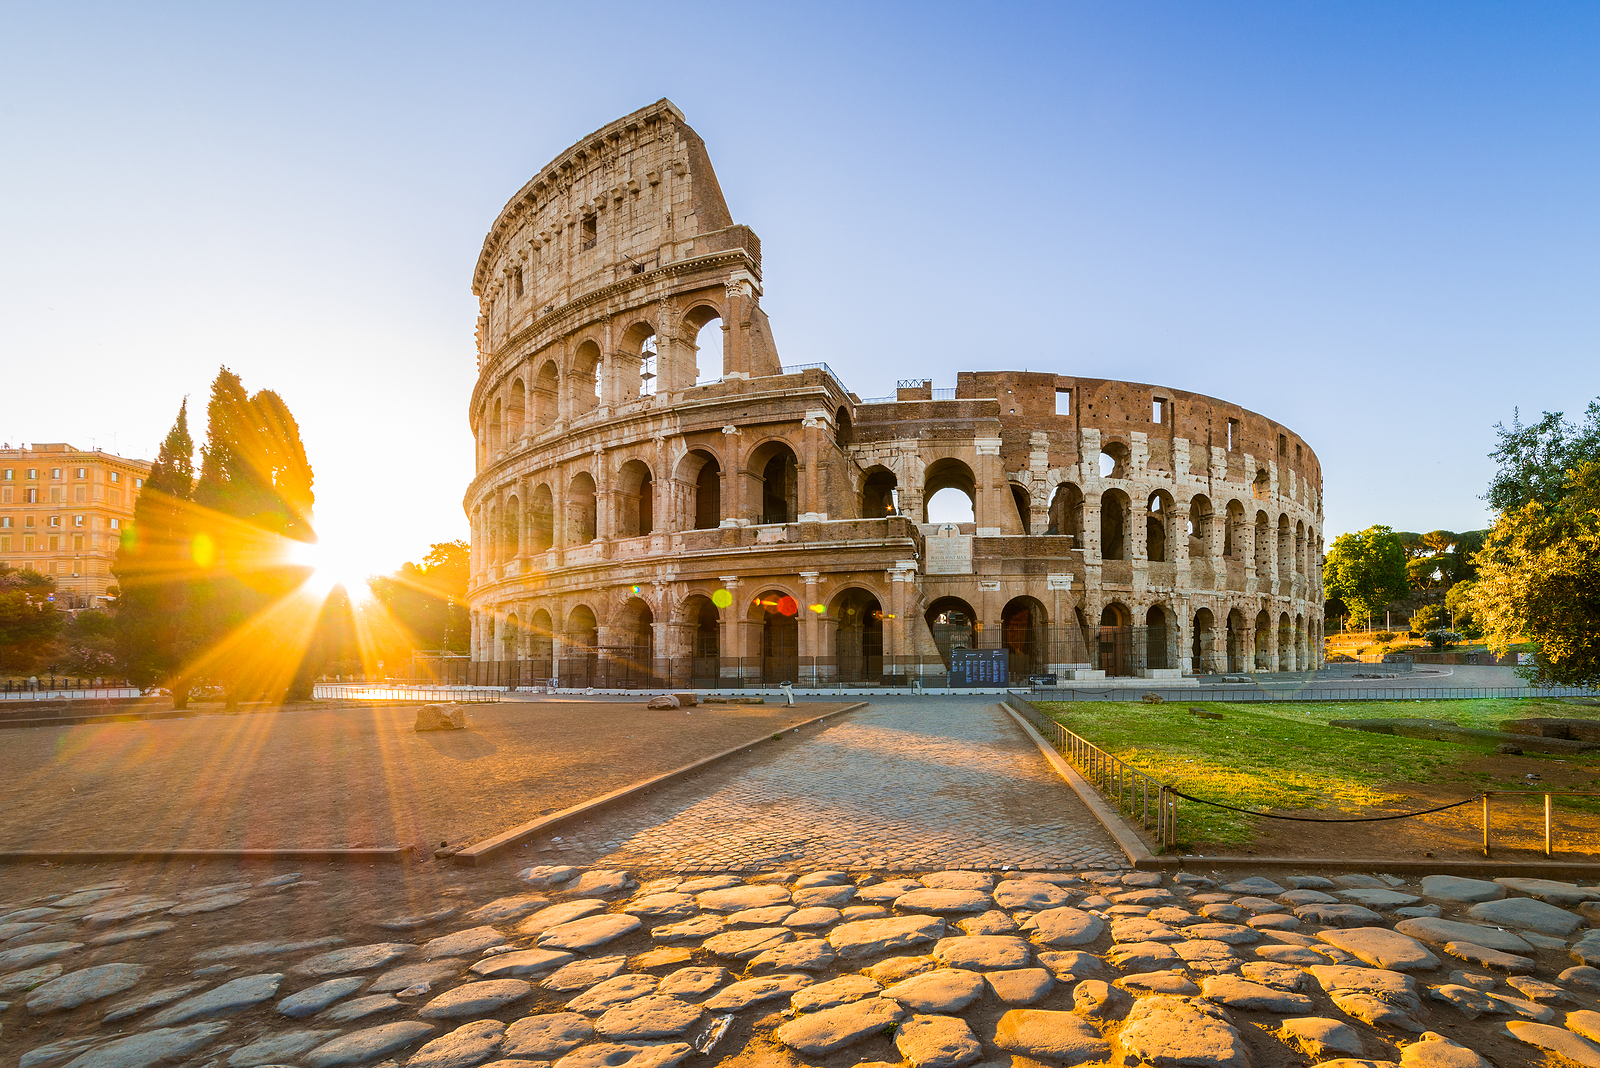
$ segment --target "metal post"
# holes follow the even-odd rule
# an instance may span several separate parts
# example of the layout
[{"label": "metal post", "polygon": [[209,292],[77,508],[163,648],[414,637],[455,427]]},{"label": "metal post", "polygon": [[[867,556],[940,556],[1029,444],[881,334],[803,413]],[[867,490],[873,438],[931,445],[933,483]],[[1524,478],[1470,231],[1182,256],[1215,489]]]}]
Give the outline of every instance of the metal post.
[{"label": "metal post", "polygon": [[1483,852],[1486,857],[1490,855],[1491,847],[1491,829],[1490,794],[1486,791],[1483,796],[1483,811],[1482,815],[1483,825]]},{"label": "metal post", "polygon": [[1553,856],[1552,827],[1552,795],[1547,792],[1544,796],[1545,838],[1545,852],[1547,857]]}]

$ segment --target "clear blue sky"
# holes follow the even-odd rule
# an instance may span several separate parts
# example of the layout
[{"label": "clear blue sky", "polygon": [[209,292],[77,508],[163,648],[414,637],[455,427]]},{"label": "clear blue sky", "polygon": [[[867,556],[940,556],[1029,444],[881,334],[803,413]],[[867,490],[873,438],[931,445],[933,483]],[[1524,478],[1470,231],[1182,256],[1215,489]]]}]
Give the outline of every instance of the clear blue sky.
[{"label": "clear blue sky", "polygon": [[0,51],[0,440],[75,442],[150,457],[186,392],[200,408],[219,363],[284,396],[301,421],[318,479],[318,513],[326,538],[363,541],[374,569],[421,557],[430,542],[466,534],[459,500],[472,471],[466,404],[474,378],[472,268],[485,231],[507,198],[558,151],[611,119],[667,95],[706,139],[734,216],[763,236],[767,306],[785,363],[828,361],[862,396],[891,392],[894,378],[927,375],[948,386],[959,369],[1017,367],[1154,382],[1228,398],[1290,424],[1316,448],[1325,468],[1328,537],[1380,521],[1410,530],[1481,527],[1493,424],[1521,409],[1578,411],[1600,392],[1600,6],[1591,4],[607,5],[98,5],[8,5]]}]

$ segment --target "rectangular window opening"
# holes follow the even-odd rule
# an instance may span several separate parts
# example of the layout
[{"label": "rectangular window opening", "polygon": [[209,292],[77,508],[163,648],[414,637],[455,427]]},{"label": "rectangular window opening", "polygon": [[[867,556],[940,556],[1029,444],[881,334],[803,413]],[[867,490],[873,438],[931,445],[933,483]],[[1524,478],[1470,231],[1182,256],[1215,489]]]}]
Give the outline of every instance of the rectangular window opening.
[{"label": "rectangular window opening", "polygon": [[582,222],[581,245],[581,250],[591,250],[597,245],[597,227],[598,219],[597,215],[590,215],[583,218]]},{"label": "rectangular window opening", "polygon": [[1278,455],[1283,456],[1287,456],[1287,437],[1283,434],[1278,434]]},{"label": "rectangular window opening", "polygon": [[1071,390],[1058,388],[1055,392],[1055,415],[1060,416],[1071,416]]},{"label": "rectangular window opening", "polygon": [[1230,452],[1234,451],[1239,441],[1239,421],[1230,417],[1227,421],[1227,451]]},{"label": "rectangular window opening", "polygon": [[1159,425],[1164,425],[1167,421],[1167,410],[1168,400],[1161,398],[1153,398],[1152,405],[1152,422]]}]

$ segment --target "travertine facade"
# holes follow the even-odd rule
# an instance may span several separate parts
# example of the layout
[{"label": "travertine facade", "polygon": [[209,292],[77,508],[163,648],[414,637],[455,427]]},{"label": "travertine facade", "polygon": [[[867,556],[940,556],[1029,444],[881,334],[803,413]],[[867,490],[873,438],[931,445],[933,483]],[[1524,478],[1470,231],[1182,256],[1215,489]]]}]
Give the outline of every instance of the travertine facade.
[{"label": "travertine facade", "polygon": [[[783,368],[761,301],[760,243],[748,228],[732,222],[702,141],[664,99],[605,127],[568,149],[514,197],[492,226],[476,268],[480,377],[469,408],[479,463],[464,503],[472,522],[474,659],[530,662],[529,677],[558,670],[550,661],[643,665],[706,683],[737,675],[807,679],[941,672],[951,646],[1010,647],[1012,677],[1046,671],[1079,677],[1307,667],[1320,658],[1321,477],[1315,454],[1287,428],[1221,400],[1157,386],[1028,372],[962,372],[953,391],[903,381],[896,397],[861,401],[824,365]],[[972,523],[927,523],[927,500],[947,488],[971,499]],[[721,321],[722,366],[698,366],[701,328]]]},{"label": "travertine facade", "polygon": [[96,450],[79,450],[65,443],[43,443],[24,448],[0,448],[0,565],[37,571],[55,580],[57,608],[103,607],[114,579],[110,571],[124,526],[132,520],[134,503],[151,466],[150,461],[127,459]]}]

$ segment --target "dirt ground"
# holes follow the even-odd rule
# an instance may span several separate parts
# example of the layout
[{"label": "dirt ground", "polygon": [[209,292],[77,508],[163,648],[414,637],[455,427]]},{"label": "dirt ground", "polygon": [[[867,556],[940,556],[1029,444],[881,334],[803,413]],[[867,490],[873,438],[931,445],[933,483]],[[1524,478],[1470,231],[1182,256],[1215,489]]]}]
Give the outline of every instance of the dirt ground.
[{"label": "dirt ground", "polygon": [[[1338,817],[1373,817],[1430,808],[1477,796],[1482,790],[1497,792],[1491,803],[1492,860],[1600,862],[1600,812],[1564,807],[1558,796],[1553,811],[1553,856],[1545,858],[1543,789],[1600,792],[1600,757],[1590,754],[1571,759],[1491,754],[1462,760],[1462,781],[1454,784],[1389,783],[1382,788],[1410,799],[1394,806],[1349,810],[1273,810],[1278,814],[1325,820]],[[1254,843],[1245,847],[1190,841],[1188,851],[1206,856],[1239,856],[1413,860],[1483,860],[1482,802],[1477,800],[1447,811],[1406,819],[1359,823],[1299,822],[1262,819]],[[1528,796],[1506,796],[1499,791],[1514,791]]]},{"label": "dirt ground", "polygon": [[644,700],[619,702],[553,698],[534,702],[469,705],[467,731],[414,733],[415,706],[349,707],[6,730],[0,736],[0,850],[315,848],[462,845],[835,709],[842,703],[709,707],[647,712]]}]

